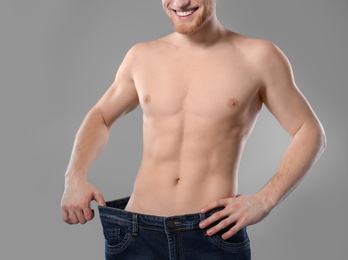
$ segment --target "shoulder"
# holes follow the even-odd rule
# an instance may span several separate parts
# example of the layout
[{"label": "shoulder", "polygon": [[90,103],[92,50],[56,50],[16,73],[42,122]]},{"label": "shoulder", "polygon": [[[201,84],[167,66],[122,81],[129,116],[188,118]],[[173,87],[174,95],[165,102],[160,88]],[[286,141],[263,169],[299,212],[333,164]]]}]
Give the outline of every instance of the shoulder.
[{"label": "shoulder", "polygon": [[155,40],[147,42],[142,42],[138,43],[131,47],[126,56],[130,56],[134,58],[141,56],[141,57],[151,55],[158,53],[167,49],[172,45],[169,39],[170,36],[169,36]]},{"label": "shoulder", "polygon": [[275,62],[280,62],[288,59],[278,46],[272,42],[268,40],[262,39],[249,38],[245,36],[237,34],[234,38],[234,42],[233,44],[238,51],[248,60],[256,65],[262,64],[263,66],[267,65],[271,65]]},{"label": "shoulder", "polygon": [[244,50],[245,55],[254,66],[260,71],[271,71],[275,69],[290,69],[290,64],[287,57],[283,52],[277,45],[270,41],[262,39],[256,39],[246,38],[243,43],[241,48]]},{"label": "shoulder", "polygon": [[164,38],[161,39],[147,42],[141,42],[134,45],[129,49],[124,58],[121,67],[129,70],[131,74],[135,73],[139,70],[143,70],[149,66],[150,66],[155,62],[161,59],[170,47],[170,42]]},{"label": "shoulder", "polygon": [[134,45],[129,49],[125,56],[123,60],[122,65],[129,68],[133,70],[137,67],[142,65],[150,56],[151,58],[151,53],[154,53],[154,46],[153,42],[142,42]]},{"label": "shoulder", "polygon": [[277,73],[284,74],[291,74],[291,66],[289,60],[283,52],[277,45],[270,41],[262,39],[257,39],[249,38],[238,34],[234,43],[235,47],[238,51],[243,57],[246,62],[253,68],[256,73],[259,73],[260,77],[263,78],[266,76],[271,76]]}]

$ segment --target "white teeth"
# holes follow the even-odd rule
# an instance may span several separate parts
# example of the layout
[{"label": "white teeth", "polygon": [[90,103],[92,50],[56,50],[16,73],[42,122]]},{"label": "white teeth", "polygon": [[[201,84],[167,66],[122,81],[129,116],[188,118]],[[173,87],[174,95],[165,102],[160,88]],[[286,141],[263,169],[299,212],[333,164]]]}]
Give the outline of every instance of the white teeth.
[{"label": "white teeth", "polygon": [[192,9],[191,11],[182,12],[178,11],[176,12],[178,16],[183,17],[191,15],[193,13]]}]

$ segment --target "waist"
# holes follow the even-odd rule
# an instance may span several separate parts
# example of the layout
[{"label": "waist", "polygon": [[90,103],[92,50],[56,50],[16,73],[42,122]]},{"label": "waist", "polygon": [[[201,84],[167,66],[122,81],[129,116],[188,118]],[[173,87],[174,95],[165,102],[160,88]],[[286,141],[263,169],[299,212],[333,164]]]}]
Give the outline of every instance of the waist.
[{"label": "waist", "polygon": [[198,228],[198,224],[202,221],[216,212],[223,208],[218,208],[211,211],[207,213],[198,213],[178,215],[168,216],[167,217],[133,212],[125,210],[127,204],[130,198],[131,197],[126,197],[119,199],[115,200],[106,202],[106,206],[98,206],[98,208],[101,218],[106,218],[110,221],[113,221],[119,224],[131,226],[137,225],[141,226],[145,226],[160,229],[187,229]]},{"label": "waist", "polygon": [[205,169],[190,169],[184,172],[174,169],[170,166],[168,168],[159,166],[155,167],[144,167],[143,164],[136,178],[131,198],[127,206],[126,210],[153,215],[167,216],[199,212],[202,207],[215,200],[235,196],[237,193],[237,173],[233,171],[231,172],[219,170],[213,171],[209,171]]}]

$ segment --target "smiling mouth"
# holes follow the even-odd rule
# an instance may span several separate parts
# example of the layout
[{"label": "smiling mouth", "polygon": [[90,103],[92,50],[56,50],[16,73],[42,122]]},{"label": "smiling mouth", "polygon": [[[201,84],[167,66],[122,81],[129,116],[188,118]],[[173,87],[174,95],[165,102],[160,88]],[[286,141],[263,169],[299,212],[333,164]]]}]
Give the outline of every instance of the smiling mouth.
[{"label": "smiling mouth", "polygon": [[195,8],[193,9],[192,9],[184,11],[176,10],[172,10],[180,17],[186,17],[191,15],[199,8]]}]

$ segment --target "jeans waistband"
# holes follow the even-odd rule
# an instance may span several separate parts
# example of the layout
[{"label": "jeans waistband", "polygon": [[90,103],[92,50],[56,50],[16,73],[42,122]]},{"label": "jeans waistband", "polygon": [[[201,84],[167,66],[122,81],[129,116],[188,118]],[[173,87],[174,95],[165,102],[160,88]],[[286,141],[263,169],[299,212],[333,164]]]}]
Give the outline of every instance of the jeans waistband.
[{"label": "jeans waistband", "polygon": [[[99,213],[101,217],[107,218],[110,220],[130,225],[134,225],[136,223],[141,226],[147,226],[155,228],[166,229],[187,229],[198,228],[199,221],[200,222],[216,212],[223,208],[218,208],[211,211],[207,213],[198,213],[181,215],[166,217],[151,215],[137,213],[126,211],[124,210],[128,202],[130,197],[126,197],[119,199],[115,200],[106,202],[106,206],[98,206]],[[136,229],[138,227],[133,227]]]}]

